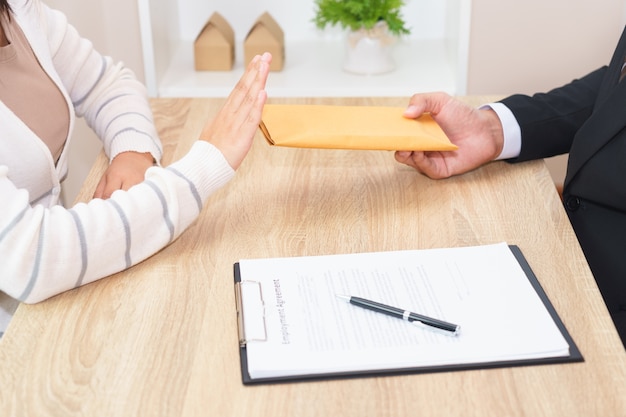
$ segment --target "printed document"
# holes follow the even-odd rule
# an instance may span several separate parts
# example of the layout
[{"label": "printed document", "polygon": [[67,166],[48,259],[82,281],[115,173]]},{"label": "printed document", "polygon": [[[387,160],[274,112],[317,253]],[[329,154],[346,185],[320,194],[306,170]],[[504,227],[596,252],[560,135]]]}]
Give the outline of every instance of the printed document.
[{"label": "printed document", "polygon": [[[245,346],[250,379],[322,374],[329,374],[496,362],[568,356],[570,346],[507,243],[482,246],[287,258],[247,259],[239,261],[243,309],[247,339]],[[460,333],[455,336],[352,305],[336,295],[360,297],[460,325]]]}]

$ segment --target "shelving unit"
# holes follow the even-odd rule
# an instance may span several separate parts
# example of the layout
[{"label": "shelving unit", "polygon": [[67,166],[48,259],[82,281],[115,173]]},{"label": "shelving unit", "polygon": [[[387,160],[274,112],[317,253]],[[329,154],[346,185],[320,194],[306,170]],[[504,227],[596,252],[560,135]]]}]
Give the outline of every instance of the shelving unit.
[{"label": "shelving unit", "polygon": [[[398,68],[389,73],[369,76],[346,73],[341,68],[344,50],[342,35],[339,31],[322,33],[311,27],[313,0],[299,0],[287,3],[280,0],[248,0],[250,8],[243,7],[244,0],[236,2],[229,0],[202,3],[197,0],[138,0],[146,83],[152,97],[222,97],[228,94],[242,73],[244,67],[242,47],[243,38],[256,17],[265,10],[269,11],[283,28],[286,41],[284,70],[270,73],[267,91],[273,97],[318,96],[407,96],[420,91],[445,91],[451,94],[465,94],[471,5],[470,0],[408,0],[407,7],[413,2],[421,2],[405,12],[406,19],[413,28],[412,36],[398,40],[393,51]],[[194,71],[193,56],[193,39],[213,11],[219,11],[233,26],[237,38],[235,67],[230,72]],[[426,23],[424,15],[430,11],[435,17]],[[419,13],[422,20],[408,18]]]}]

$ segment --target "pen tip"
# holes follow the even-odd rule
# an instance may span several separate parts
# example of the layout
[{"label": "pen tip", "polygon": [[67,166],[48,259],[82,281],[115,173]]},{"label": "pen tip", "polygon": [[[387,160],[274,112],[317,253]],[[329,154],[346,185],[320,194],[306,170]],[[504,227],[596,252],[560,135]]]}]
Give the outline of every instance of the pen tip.
[{"label": "pen tip", "polygon": [[338,294],[336,294],[337,297],[345,301],[349,302],[350,300],[350,296]]}]

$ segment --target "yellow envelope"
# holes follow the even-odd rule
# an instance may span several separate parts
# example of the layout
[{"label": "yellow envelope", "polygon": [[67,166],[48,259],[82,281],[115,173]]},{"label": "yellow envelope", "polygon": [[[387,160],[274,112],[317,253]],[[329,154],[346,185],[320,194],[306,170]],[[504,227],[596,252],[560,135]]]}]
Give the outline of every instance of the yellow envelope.
[{"label": "yellow envelope", "polygon": [[445,151],[458,149],[456,145],[452,144],[436,122],[427,113],[415,120],[403,117],[404,108],[394,107],[359,106],[305,105],[277,105],[265,104],[260,128],[268,142],[272,145],[290,147],[336,149]]}]

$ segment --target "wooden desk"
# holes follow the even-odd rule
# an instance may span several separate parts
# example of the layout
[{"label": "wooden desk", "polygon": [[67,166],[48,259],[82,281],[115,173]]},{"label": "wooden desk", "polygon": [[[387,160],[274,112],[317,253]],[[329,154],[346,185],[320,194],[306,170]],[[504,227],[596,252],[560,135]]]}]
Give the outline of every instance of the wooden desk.
[{"label": "wooden desk", "polygon": [[[197,222],[169,247],[132,269],[33,306],[21,305],[0,346],[0,408],[2,415],[117,416],[412,416],[626,416],[626,355],[611,322],[543,161],[512,165],[500,161],[455,179],[432,181],[395,162],[391,152],[307,150],[269,147],[259,136],[233,182],[211,197]],[[241,383],[232,272],[234,262],[241,258],[323,254],[484,244],[503,241],[519,245],[584,356],[584,363],[244,387]],[[215,114],[221,99],[158,99],[152,102],[165,146],[165,164],[183,155],[199,132],[207,115]],[[405,105],[406,99],[292,100],[288,102]],[[103,157],[97,161],[80,198],[87,201],[106,163]]]}]

